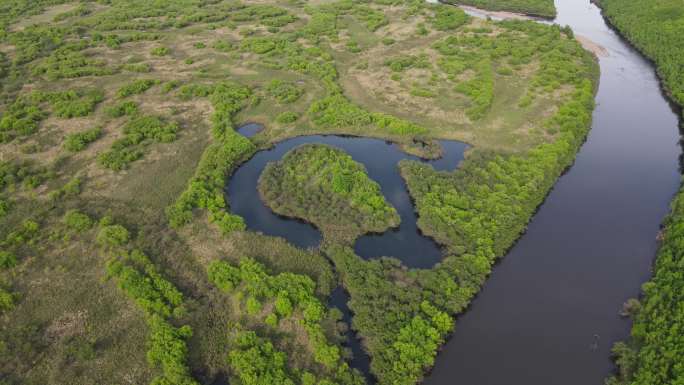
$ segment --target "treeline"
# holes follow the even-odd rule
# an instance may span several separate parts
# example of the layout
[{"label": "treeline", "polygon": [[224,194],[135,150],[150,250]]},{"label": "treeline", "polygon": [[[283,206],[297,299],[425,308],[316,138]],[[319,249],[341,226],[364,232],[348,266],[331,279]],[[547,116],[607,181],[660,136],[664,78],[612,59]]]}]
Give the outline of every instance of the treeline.
[{"label": "treeline", "polygon": [[648,57],[655,61],[658,73],[671,96],[680,106],[684,106],[684,38],[684,4],[677,0],[655,0],[651,1],[639,0],[600,0],[599,3],[609,21]]},{"label": "treeline", "polygon": [[463,310],[484,280],[489,270],[489,263],[470,256],[457,257],[451,256],[431,270],[407,270],[397,259],[387,258],[365,261],[354,255],[353,250],[334,246],[325,250],[333,261],[351,298],[348,304],[354,314],[352,326],[362,338],[364,347],[371,357],[371,370],[380,384],[411,385],[420,381],[427,370],[432,367],[439,347],[453,327],[453,320],[449,315]]},{"label": "treeline", "polygon": [[172,319],[182,316],[185,312],[182,293],[158,271],[156,267],[144,253],[138,250],[127,251],[130,234],[123,226],[114,224],[106,217],[100,221],[100,228],[97,238],[98,243],[114,256],[107,264],[107,278],[115,280],[118,287],[144,311],[149,331],[147,358],[150,363],[161,370],[161,374],[150,382],[154,385],[170,384],[187,385],[198,385],[192,377],[187,362],[188,350],[186,342],[192,335],[192,329],[186,325],[177,327],[170,323]]},{"label": "treeline", "polygon": [[330,146],[311,144],[296,148],[287,153],[280,161],[268,164],[260,176],[258,186],[261,197],[274,212],[282,215],[303,219],[317,226],[328,240],[352,242],[355,238],[369,232],[383,232],[389,228],[398,226],[400,219],[395,209],[388,204],[381,193],[379,185],[367,176],[365,167],[354,160],[343,151]]},{"label": "treeline", "polygon": [[208,267],[209,280],[224,292],[235,296],[240,303],[241,311],[274,329],[292,319],[306,331],[307,347],[317,365],[308,370],[288,367],[285,355],[275,350],[270,342],[258,337],[254,332],[239,332],[235,338],[235,349],[230,352],[229,362],[243,384],[289,383],[362,384],[363,380],[358,373],[350,369],[344,359],[339,347],[329,342],[322,326],[326,313],[325,306],[315,295],[316,286],[313,280],[307,276],[292,273],[268,274],[264,266],[249,258],[243,258],[237,267],[222,261],[214,261]]},{"label": "treeline", "polygon": [[642,286],[643,296],[640,303],[630,305],[630,310],[634,318],[631,337],[627,342],[618,342],[612,350],[619,368],[619,373],[606,381],[606,385],[671,385],[684,383],[684,307],[684,278],[681,273],[684,262],[684,190],[681,190],[672,203],[672,211],[664,223],[661,242],[653,269],[653,278]]},{"label": "treeline", "polygon": [[234,131],[232,117],[245,106],[251,95],[251,90],[247,87],[232,83],[225,82],[214,85],[192,85],[181,88],[178,93],[188,98],[195,97],[209,97],[214,109],[212,120],[213,141],[205,151],[201,159],[193,177],[190,181],[187,188],[173,205],[167,208],[166,213],[172,226],[179,227],[190,222],[193,217],[193,211],[199,208],[206,209],[209,213],[209,220],[214,223],[225,233],[245,228],[244,220],[239,216],[228,213],[223,191],[226,179],[233,170],[256,151],[255,145],[248,139]]},{"label": "treeline", "polygon": [[506,11],[519,13],[547,18],[554,18],[556,15],[556,9],[553,0],[445,0],[444,3],[468,5],[487,10],[498,11]]}]

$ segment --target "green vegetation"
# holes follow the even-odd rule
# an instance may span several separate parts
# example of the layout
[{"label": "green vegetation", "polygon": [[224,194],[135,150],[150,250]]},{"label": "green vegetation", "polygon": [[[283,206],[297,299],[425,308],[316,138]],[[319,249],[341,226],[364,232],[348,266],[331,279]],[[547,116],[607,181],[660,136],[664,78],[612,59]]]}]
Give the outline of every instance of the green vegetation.
[{"label": "green vegetation", "polygon": [[[371,359],[371,371],[381,385],[409,385],[421,380],[453,325],[453,316],[463,311],[486,279],[492,264],[515,240],[563,168],[568,165],[587,131],[595,82],[595,64],[567,29],[521,21],[501,22],[472,18],[457,8],[406,0],[288,2],[184,1],[108,1],[16,0],[0,5],[0,154],[0,378],[4,384],[180,384],[213,383],[222,375],[232,384],[362,384],[364,379],[347,365],[351,354],[344,346],[345,327],[337,310],[326,308],[326,297],[340,284],[351,294],[352,325]],[[366,261],[352,252],[351,241],[361,234],[396,226],[399,220],[363,167],[339,150],[317,145],[301,147],[270,167],[263,176],[261,192],[275,209],[312,222],[324,230],[326,242],[318,249],[301,250],[282,239],[249,231],[224,196],[230,174],[252,155],[288,138],[314,134],[340,134],[379,138],[397,143],[405,151],[426,157],[439,156],[438,139],[462,140],[471,145],[466,161],[454,172],[435,172],[430,166],[409,161],[400,165],[420,217],[420,229],[444,246],[444,260],[432,269],[408,269],[392,257]],[[264,129],[250,140],[235,132],[235,122],[263,122]]]},{"label": "green vegetation", "polygon": [[222,83],[215,86],[195,86],[185,87],[180,90],[180,94],[185,94],[189,97],[198,96],[209,96],[215,110],[212,119],[213,126],[212,131],[214,142],[205,151],[188,187],[173,205],[167,208],[167,215],[172,226],[178,227],[191,222],[194,208],[202,208],[208,210],[210,215],[209,219],[213,222],[225,233],[246,228],[243,219],[226,211],[226,203],[222,193],[227,177],[237,166],[255,151],[255,146],[247,139],[234,131],[232,119],[235,114],[243,108],[251,93],[249,88],[230,83]]},{"label": "green vegetation", "polygon": [[166,47],[155,47],[157,48],[152,49],[150,53],[155,56],[165,56],[169,54],[170,52],[170,50]]},{"label": "green vegetation", "polygon": [[275,119],[277,123],[284,124],[288,124],[293,123],[299,119],[299,115],[295,113],[290,111],[286,111],[278,115]]},{"label": "green vegetation", "polygon": [[571,164],[575,153],[583,141],[589,127],[594,96],[594,87],[590,79],[584,79],[572,98],[547,123],[557,127],[560,136],[555,142],[541,145],[523,155],[506,155],[476,153],[467,159],[455,173],[438,173],[429,166],[415,162],[404,162],[399,166],[420,214],[419,226],[424,232],[457,253],[472,253],[484,256],[491,260],[503,254],[525,228],[527,222],[563,170]]},{"label": "green vegetation", "polygon": [[601,0],[599,3],[610,22],[636,46],[642,52],[656,63],[657,71],[670,95],[680,106],[684,106],[684,41],[680,38],[684,32],[684,6],[676,0],[658,0],[647,2],[640,0]]},{"label": "green vegetation", "polygon": [[229,359],[230,364],[244,383],[264,384],[269,383],[299,383],[309,377],[314,383],[359,384],[363,383],[358,373],[353,372],[344,361],[338,346],[328,343],[322,324],[325,318],[325,307],[315,296],[315,282],[306,276],[289,273],[271,275],[266,272],[264,266],[250,259],[243,259],[237,267],[221,261],[213,261],[208,268],[209,280],[226,293],[234,294],[238,300],[245,298],[245,312],[250,316],[270,320],[271,327],[283,326],[291,319],[296,319],[298,325],[302,327],[306,336],[306,348],[311,350],[318,376],[308,370],[293,370],[290,375],[286,366],[286,357],[283,353],[275,351],[271,343],[260,338],[253,332],[239,333],[236,338],[237,349],[230,352]]},{"label": "green vegetation", "polygon": [[152,143],[159,142],[167,143],[175,140],[179,128],[176,122],[167,123],[159,117],[153,116],[143,116],[137,117],[124,125],[123,129],[124,137],[114,142],[110,150],[99,155],[97,160],[103,167],[118,171],[128,168],[130,163],[143,157],[145,147]]},{"label": "green vegetation", "polygon": [[677,384],[684,381],[684,370],[681,359],[684,354],[684,338],[679,331],[684,325],[684,314],[681,310],[681,305],[684,301],[684,280],[681,275],[681,267],[684,262],[682,244],[684,237],[684,192],[680,191],[672,204],[672,210],[664,225],[661,244],[656,258],[652,279],[642,286],[643,298],[639,306],[632,305],[634,321],[631,336],[627,342],[618,342],[612,349],[619,368],[619,373],[605,382],[609,385],[654,385]]},{"label": "green vegetation", "polygon": [[553,0],[446,0],[445,2],[453,4],[459,4],[472,6],[483,9],[495,11],[507,11],[548,18],[554,18],[556,15],[556,10]]},{"label": "green vegetation", "polygon": [[91,129],[76,133],[67,135],[64,142],[64,148],[69,151],[74,152],[82,151],[84,149],[91,143],[99,139],[102,135],[102,130],[99,126]]},{"label": "green vegetation", "polygon": [[[177,315],[182,314],[183,296],[174,286],[159,273],[148,257],[138,250],[134,250],[129,253],[120,250],[121,256],[117,259],[113,259],[107,266],[107,276],[116,280],[120,289],[125,293],[145,311],[148,327],[150,331],[147,356],[148,361],[161,369],[162,374],[152,380],[151,384],[175,384],[192,385],[197,383],[191,376],[186,362],[188,353],[186,341],[192,334],[192,329],[186,325],[176,328],[167,320],[172,314]],[[102,229],[110,229],[117,228],[117,232],[124,228],[118,225],[111,225]],[[118,242],[115,246],[123,246],[125,242]]]},{"label": "green vegetation", "polygon": [[108,115],[114,118],[125,116],[133,116],[137,114],[139,110],[138,105],[134,102],[129,100],[127,101],[123,101],[113,106],[108,108],[106,111]]},{"label": "green vegetation", "polygon": [[120,88],[117,92],[117,97],[124,98],[133,95],[141,94],[148,90],[155,85],[159,84],[159,80],[149,79],[139,79],[141,80],[136,80]]},{"label": "green vegetation", "polygon": [[279,214],[302,219],[315,224],[329,240],[352,242],[358,236],[371,232],[380,233],[399,225],[399,217],[395,209],[386,202],[380,191],[379,185],[368,177],[364,166],[354,161],[349,155],[338,149],[323,145],[304,145],[287,153],[280,162],[269,164],[264,170],[259,180],[259,191],[266,204]]},{"label": "green vegetation", "polygon": [[281,103],[292,103],[296,101],[303,94],[303,90],[302,90],[295,85],[291,83],[284,82],[277,79],[273,79],[269,84],[267,90],[272,97],[276,100]]},{"label": "green vegetation", "polygon": [[66,226],[75,231],[79,233],[84,232],[88,230],[93,226],[93,222],[91,218],[86,214],[82,213],[77,210],[69,210],[64,216],[63,220]]}]

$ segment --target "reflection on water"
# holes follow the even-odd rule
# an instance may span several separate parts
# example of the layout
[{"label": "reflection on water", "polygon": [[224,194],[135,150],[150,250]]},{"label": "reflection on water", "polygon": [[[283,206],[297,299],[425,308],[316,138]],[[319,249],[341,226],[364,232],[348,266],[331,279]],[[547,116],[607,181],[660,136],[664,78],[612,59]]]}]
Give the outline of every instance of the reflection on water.
[{"label": "reflection on water", "polygon": [[411,200],[403,180],[399,174],[398,163],[404,159],[426,162],[441,171],[454,170],[462,159],[467,145],[461,142],[449,141],[440,141],[443,148],[443,158],[427,161],[405,153],[395,145],[382,140],[365,138],[334,136],[307,136],[290,139],[276,144],[272,149],[261,151],[239,167],[230,179],[226,190],[231,211],[243,217],[249,229],[270,235],[283,237],[293,244],[302,248],[317,247],[321,240],[321,234],[314,226],[294,219],[285,218],[274,213],[260,200],[257,190],[258,179],[268,162],[278,161],[290,150],[298,146],[309,143],[327,144],[342,149],[367,168],[369,177],[379,184],[382,192],[390,204],[395,207],[402,220],[399,228],[390,230],[382,234],[363,236],[356,242],[355,249],[356,253],[365,258],[374,258],[382,256],[396,257],[409,267],[430,268],[442,258],[441,248],[432,240],[422,235],[417,227],[417,217]]}]

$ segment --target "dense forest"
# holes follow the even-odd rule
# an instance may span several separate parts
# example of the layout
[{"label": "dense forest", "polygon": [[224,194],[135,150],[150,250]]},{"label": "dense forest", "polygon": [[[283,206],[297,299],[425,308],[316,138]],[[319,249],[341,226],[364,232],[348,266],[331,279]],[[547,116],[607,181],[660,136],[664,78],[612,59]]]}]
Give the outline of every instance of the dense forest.
[{"label": "dense forest", "polygon": [[[632,316],[634,320],[630,340],[616,344],[613,349],[614,356],[619,368],[619,373],[605,382],[610,385],[644,384],[657,385],[684,383],[684,369],[681,359],[684,355],[684,339],[681,332],[684,328],[684,313],[681,306],[684,301],[684,278],[681,273],[684,263],[682,246],[684,217],[684,192],[680,192],[673,202],[670,215],[664,222],[660,247],[653,268],[653,278],[642,286],[642,301],[632,299],[625,304],[625,314]],[[684,5],[681,1],[659,0],[646,2],[639,0],[601,0],[599,4],[608,20],[631,42],[641,51],[655,62],[657,71],[667,92],[678,105],[684,106]]]},{"label": "dense forest", "polygon": [[[580,46],[569,29],[523,21],[498,22],[472,18],[456,7],[417,0],[259,1],[111,1],[19,0],[0,3],[0,379],[1,384],[146,383],[159,384],[361,384],[367,381],[350,363],[350,350],[344,337],[350,326],[369,355],[372,379],[380,384],[409,385],[421,381],[454,326],[454,316],[464,311],[491,271],[492,265],[516,240],[559,175],[570,164],[589,129],[598,69],[594,57]],[[427,158],[440,156],[439,140],[462,140],[470,145],[465,161],[452,172],[437,172],[427,163],[403,162],[399,166],[418,213],[420,230],[444,247],[443,260],[431,269],[409,269],[393,256],[364,260],[350,247],[358,235],[397,226],[398,217],[366,170],[340,149],[317,145],[297,148],[264,172],[259,192],[275,211],[310,221],[324,231],[326,243],[306,250],[251,229],[232,209],[224,191],[232,173],[258,151],[266,151],[283,139],[314,134],[331,134],[379,138],[396,144],[404,151]],[[326,305],[331,292],[340,285],[350,294],[351,326],[342,322],[340,311]],[[265,128],[249,139],[235,130],[245,122],[260,122]],[[538,2],[526,2],[525,12],[550,15]]]},{"label": "dense forest", "polygon": [[323,232],[324,236],[337,242],[352,242],[357,237],[369,232],[380,233],[399,225],[399,216],[396,211],[385,199],[381,193],[379,185],[368,177],[364,166],[356,162],[347,154],[340,150],[324,145],[305,145],[288,152],[279,163],[270,163],[262,173],[259,182],[259,191],[266,204],[276,213],[305,220],[312,223]]},{"label": "dense forest", "polygon": [[684,335],[681,331],[684,327],[684,279],[681,274],[684,263],[684,192],[680,192],[673,202],[671,213],[665,221],[662,233],[662,242],[655,261],[652,279],[642,286],[643,294],[641,301],[632,300],[625,304],[625,313],[631,315],[634,321],[630,339],[626,342],[619,342],[612,348],[620,373],[606,381],[607,385],[667,385],[684,383],[684,369],[682,361],[684,354]]}]

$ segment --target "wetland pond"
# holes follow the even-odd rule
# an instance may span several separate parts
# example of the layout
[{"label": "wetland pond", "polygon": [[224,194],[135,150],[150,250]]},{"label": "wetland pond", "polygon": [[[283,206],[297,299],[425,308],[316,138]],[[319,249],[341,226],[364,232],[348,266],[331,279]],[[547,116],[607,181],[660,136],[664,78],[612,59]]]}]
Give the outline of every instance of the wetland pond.
[{"label": "wetland pond", "polygon": [[[356,161],[364,165],[370,178],[378,183],[385,198],[397,211],[401,219],[400,227],[378,234],[373,234],[360,237],[355,244],[355,252],[364,258],[375,258],[383,256],[389,256],[397,258],[408,267],[429,268],[441,260],[442,252],[440,246],[431,239],[422,235],[417,226],[417,216],[412,202],[398,167],[399,161],[406,159],[426,162],[439,171],[451,171],[457,168],[467,147],[464,143],[453,141],[439,141],[444,156],[435,160],[425,160],[402,151],[397,145],[378,139],[336,136],[323,136],[315,135],[292,138],[275,144],[273,148],[257,152],[253,157],[239,167],[231,177],[226,190],[228,201],[232,212],[243,217],[249,230],[261,232],[267,235],[283,237],[296,246],[303,248],[318,247],[321,241],[321,234],[313,225],[298,220],[277,215],[263,203],[259,196],[257,186],[259,177],[267,164],[279,160],[290,150],[304,144],[314,143],[330,145],[345,151]],[[239,127],[238,132],[247,135],[255,130],[252,123]]]}]

